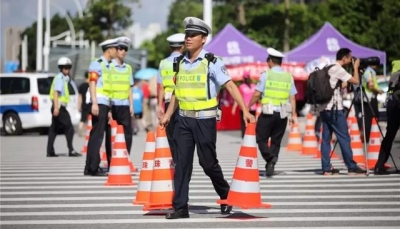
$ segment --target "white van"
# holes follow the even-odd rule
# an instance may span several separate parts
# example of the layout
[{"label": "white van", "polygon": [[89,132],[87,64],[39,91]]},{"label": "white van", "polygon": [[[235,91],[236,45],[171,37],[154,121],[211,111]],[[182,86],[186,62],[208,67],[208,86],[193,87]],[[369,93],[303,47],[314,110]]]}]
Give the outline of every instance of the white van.
[{"label": "white van", "polygon": [[[45,73],[2,73],[0,76],[0,83],[1,87],[0,92],[0,128],[2,128],[6,135],[19,135],[25,130],[38,130],[40,133],[45,134],[50,126],[52,117],[51,110],[52,103],[50,99],[49,93],[53,78],[57,74]],[[71,117],[72,124],[77,125],[80,120],[80,113],[78,109],[78,92],[74,83],[72,83],[69,89],[70,93],[70,101],[67,107]]]}]

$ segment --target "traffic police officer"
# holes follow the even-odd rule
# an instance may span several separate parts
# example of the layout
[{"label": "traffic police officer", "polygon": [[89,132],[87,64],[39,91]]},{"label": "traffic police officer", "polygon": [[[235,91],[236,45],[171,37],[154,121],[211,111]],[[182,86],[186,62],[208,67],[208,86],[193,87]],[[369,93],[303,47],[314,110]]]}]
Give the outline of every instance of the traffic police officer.
[{"label": "traffic police officer", "polygon": [[390,173],[385,169],[384,164],[388,161],[392,147],[393,142],[400,127],[400,65],[400,60],[392,61],[392,73],[389,84],[389,95],[387,103],[387,131],[385,136],[382,142],[379,155],[378,160],[375,166],[374,173],[376,175],[385,175]]},{"label": "traffic police officer", "polygon": [[69,76],[72,63],[70,59],[66,57],[61,57],[58,61],[58,67],[60,71],[54,78],[51,85],[50,94],[50,98],[52,101],[51,114],[52,112],[52,122],[49,130],[47,148],[47,157],[55,157],[59,156],[55,154],[54,146],[54,142],[57,135],[60,129],[64,130],[67,141],[68,148],[69,152],[69,156],[74,157],[82,155],[75,151],[72,144],[73,140],[74,130],[69,113],[66,108],[70,100],[69,88],[73,83]]},{"label": "traffic police officer", "polygon": [[[256,140],[262,156],[267,163],[266,166],[266,175],[269,177],[273,175],[274,171],[274,167],[278,160],[281,141],[286,129],[288,118],[288,113],[292,111],[292,115],[290,118],[290,122],[292,125],[297,116],[296,111],[296,104],[295,95],[297,92],[292,75],[290,73],[284,72],[281,66],[284,55],[280,52],[272,48],[268,48],[267,51],[268,54],[267,63],[270,69],[266,72],[262,73],[253,96],[248,105],[250,107],[261,98],[262,112],[258,119],[256,126]],[[271,146],[268,146],[268,141],[271,137]]]},{"label": "traffic police officer", "polygon": [[[159,69],[159,73],[157,79],[158,86],[159,90],[158,99],[158,116],[160,119],[164,115],[164,111],[167,110],[174,90],[175,86],[173,79],[175,74],[173,71],[173,64],[174,58],[181,56],[184,50],[185,34],[181,33],[177,33],[168,37],[167,40],[169,44],[171,51],[172,52],[170,56],[160,62]],[[177,118],[178,108],[171,117],[169,124],[166,128],[167,137],[172,154],[173,160],[175,157],[175,149],[173,139],[172,141],[173,132],[175,125],[175,116]],[[163,100],[165,103],[165,110],[163,104]]]},{"label": "traffic police officer", "polygon": [[131,119],[133,116],[133,99],[131,89],[134,83],[133,78],[132,71],[132,67],[128,64],[123,61],[126,55],[131,42],[131,40],[127,37],[117,37],[118,42],[118,46],[117,57],[112,60],[111,70],[112,82],[112,115],[113,119],[117,121],[118,125],[123,125],[125,138],[128,153],[130,154],[132,143],[132,134],[133,136],[132,123]]},{"label": "traffic police officer", "polygon": [[99,153],[104,136],[104,132],[107,131],[106,136],[106,143],[105,141],[108,164],[110,164],[111,154],[111,132],[108,123],[111,118],[111,100],[112,96],[111,77],[111,60],[117,56],[118,40],[116,39],[109,39],[99,44],[104,52],[101,57],[91,62],[89,69],[89,85],[91,102],[92,128],[88,143],[88,150],[84,175],[101,176],[107,175],[99,166],[100,162],[100,155]]},{"label": "traffic police officer", "polygon": [[[226,199],[230,188],[224,177],[220,166],[218,162],[216,151],[216,138],[217,132],[216,127],[217,117],[220,117],[217,96],[221,86],[225,86],[239,106],[244,112],[244,118],[246,122],[255,122],[255,117],[250,114],[237,87],[231,80],[226,68],[220,59],[214,57],[203,48],[204,44],[211,29],[204,21],[194,17],[187,17],[184,21],[185,27],[185,44],[188,51],[179,62],[177,57],[174,62],[176,75],[176,86],[167,111],[160,121],[160,126],[165,126],[169,121],[179,103],[179,118],[175,125],[173,136],[176,148],[174,183],[175,193],[173,200],[174,212],[166,215],[167,219],[189,218],[188,205],[189,184],[191,177],[193,165],[194,150],[196,146],[200,164],[207,176],[209,176],[217,193],[221,199]],[[221,205],[221,214],[230,214],[232,206],[225,205]]]},{"label": "traffic police officer", "polygon": [[[371,65],[366,68],[364,72],[362,81],[362,85],[365,90],[366,98],[364,98],[365,125],[365,135],[367,135],[362,138],[366,140],[364,141],[369,143],[370,134],[371,130],[372,120],[375,117],[378,122],[379,115],[377,95],[384,93],[379,87],[379,83],[378,85],[375,69],[379,66]],[[359,103],[355,103],[355,108],[357,115],[357,119],[359,127],[363,129],[362,123],[362,119],[360,114],[361,112],[361,100]],[[360,93],[357,95],[360,97]],[[368,103],[369,100],[369,105]]]}]

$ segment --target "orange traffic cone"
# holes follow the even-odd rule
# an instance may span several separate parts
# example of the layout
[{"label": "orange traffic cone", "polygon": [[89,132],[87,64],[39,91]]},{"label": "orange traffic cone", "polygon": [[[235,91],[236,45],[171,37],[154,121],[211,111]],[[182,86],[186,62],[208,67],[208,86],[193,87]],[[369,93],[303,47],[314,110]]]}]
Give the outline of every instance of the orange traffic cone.
[{"label": "orange traffic cone", "polygon": [[112,120],[111,123],[111,140],[112,148],[113,150],[113,145],[115,141],[115,139],[117,132],[118,123],[114,120]]},{"label": "orange traffic cone", "polygon": [[381,143],[381,137],[377,122],[376,121],[375,119],[372,119],[372,122],[370,135],[370,139],[368,147],[368,161],[367,159],[368,166],[370,169],[374,168],[376,163],[378,159]]},{"label": "orange traffic cone", "polygon": [[302,151],[302,144],[301,135],[299,129],[298,123],[294,123],[293,129],[292,127],[289,134],[289,135],[287,147],[287,151]]},{"label": "orange traffic cone", "polygon": [[113,148],[124,149],[124,151],[128,160],[131,172],[137,172],[137,170],[134,166],[127,151],[127,148],[125,140],[124,130],[122,125],[118,125],[117,128],[117,132],[115,136],[113,147]]},{"label": "orange traffic cone", "polygon": [[101,149],[102,153],[100,153],[101,158],[100,167],[103,168],[108,168],[108,164],[107,155],[105,151],[103,149],[102,151]]},{"label": "orange traffic cone", "polygon": [[155,136],[154,132],[148,132],[147,134],[145,150],[143,154],[142,167],[141,172],[140,170],[139,182],[136,194],[136,198],[133,202],[133,204],[144,204],[148,202],[149,201],[152,181],[152,176],[154,163],[155,151]]},{"label": "orange traffic cone", "polygon": [[257,156],[257,147],[255,133],[255,124],[247,124],[246,131],[243,140],[236,166],[234,172],[230,189],[228,196],[226,200],[218,200],[217,203],[221,204],[225,204],[242,208],[242,209],[255,208],[269,208],[272,206],[270,204],[262,203],[261,200],[260,186],[258,165]]},{"label": "orange traffic cone", "polygon": [[165,130],[158,126],[157,130],[154,165],[152,176],[151,190],[150,195],[149,202],[145,204],[143,209],[144,211],[158,209],[168,209],[172,208],[172,201],[174,193],[173,178],[174,174],[174,170],[171,152],[169,146]]},{"label": "orange traffic cone", "polygon": [[365,163],[365,157],[363,149],[363,143],[361,142],[360,133],[357,121],[355,116],[352,120],[351,124],[350,133],[351,143],[351,147],[353,151],[353,160],[357,163]]},{"label": "orange traffic cone", "polygon": [[357,122],[357,118],[355,112],[354,106],[350,109],[349,114],[347,118],[347,122],[349,131],[350,131],[352,122],[353,122],[353,120]]},{"label": "orange traffic cone", "polygon": [[[123,147],[123,144],[118,144],[120,143],[116,142],[113,152],[111,160],[110,169],[108,175],[108,179],[105,185],[133,185],[133,183],[128,159],[126,156],[126,148]],[[123,126],[118,126],[116,140],[120,134],[121,133],[119,133],[122,127]],[[122,130],[122,135],[124,138],[123,132]]]},{"label": "orange traffic cone", "polygon": [[318,153],[318,146],[317,139],[315,135],[315,122],[313,118],[312,114],[309,113],[307,116],[306,125],[305,135],[303,139],[303,143],[302,152],[303,155],[312,155],[316,156]]},{"label": "orange traffic cone", "polygon": [[[318,144],[318,148],[317,155],[313,158],[320,158],[322,157],[321,153],[322,137],[323,128],[321,124],[320,133],[320,135]],[[330,142],[331,150],[330,154],[331,156],[332,154],[331,159],[337,159],[339,158],[334,151],[334,146],[333,141]]]},{"label": "orange traffic cone", "polygon": [[85,137],[85,144],[81,151],[81,153],[86,154],[87,152],[88,141],[89,141],[91,129],[92,129],[92,116],[90,115],[88,115],[88,123],[86,129],[87,129]]}]

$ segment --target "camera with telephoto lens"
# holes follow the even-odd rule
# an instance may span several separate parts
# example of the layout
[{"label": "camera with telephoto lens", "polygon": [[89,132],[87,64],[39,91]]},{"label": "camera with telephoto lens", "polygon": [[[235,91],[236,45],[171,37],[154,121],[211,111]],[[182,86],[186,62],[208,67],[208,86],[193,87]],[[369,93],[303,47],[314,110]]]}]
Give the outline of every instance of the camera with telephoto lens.
[{"label": "camera with telephoto lens", "polygon": [[[364,68],[368,66],[375,65],[379,66],[380,64],[380,58],[378,57],[369,57],[365,58],[359,58],[360,60],[360,67],[363,68]],[[357,57],[352,57],[353,61],[356,61]]]}]

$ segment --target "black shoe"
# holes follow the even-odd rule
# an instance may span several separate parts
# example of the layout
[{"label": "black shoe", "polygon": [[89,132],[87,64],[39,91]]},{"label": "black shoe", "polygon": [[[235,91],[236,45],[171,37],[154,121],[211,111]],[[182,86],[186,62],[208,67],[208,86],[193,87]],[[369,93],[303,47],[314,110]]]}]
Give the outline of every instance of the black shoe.
[{"label": "black shoe", "polygon": [[266,176],[269,177],[273,176],[274,174],[274,170],[275,162],[271,162],[273,161],[269,162],[266,164]]},{"label": "black shoe", "polygon": [[348,169],[348,175],[359,175],[364,174],[364,175],[366,174],[366,170],[361,169],[361,168],[358,167],[354,169]]},{"label": "black shoe", "polygon": [[232,206],[224,204],[222,204],[221,206],[220,204],[221,214],[230,214],[232,210]]},{"label": "black shoe", "polygon": [[83,172],[84,176],[86,176],[90,175],[90,170],[86,169],[84,169],[84,174]]},{"label": "black shoe", "polygon": [[374,170],[374,175],[390,175],[390,174],[386,169],[382,168],[378,168]]},{"label": "black shoe", "polygon": [[75,151],[71,151],[70,153],[69,151],[69,157],[80,157],[83,155],[81,154],[80,154]]},{"label": "black shoe", "polygon": [[54,153],[49,153],[48,152],[47,157],[57,157],[59,156]]},{"label": "black shoe", "polygon": [[323,172],[323,175],[339,175],[340,173],[338,169],[330,169],[332,170]]},{"label": "black shoe", "polygon": [[185,218],[189,218],[189,213],[187,208],[183,208],[179,209],[175,209],[173,213],[170,213],[166,214],[165,218],[168,219],[176,219]]},{"label": "black shoe", "polygon": [[91,171],[90,175],[93,176],[107,176],[107,173],[100,168],[96,169],[98,170],[92,171]]}]

